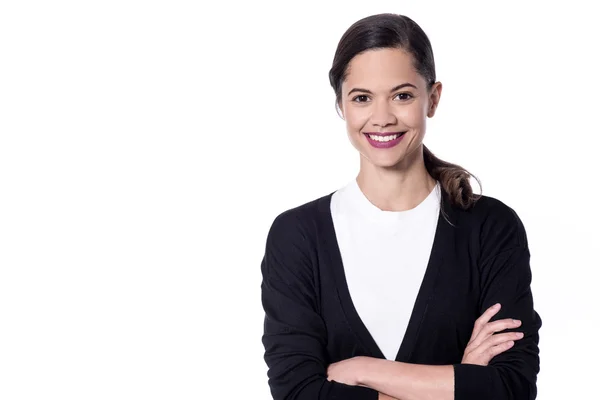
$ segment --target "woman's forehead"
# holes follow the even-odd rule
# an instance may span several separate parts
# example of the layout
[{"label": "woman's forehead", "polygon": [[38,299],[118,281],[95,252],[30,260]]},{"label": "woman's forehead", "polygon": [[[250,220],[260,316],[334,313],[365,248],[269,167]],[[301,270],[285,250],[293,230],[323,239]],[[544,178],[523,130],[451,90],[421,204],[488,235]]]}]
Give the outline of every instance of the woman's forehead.
[{"label": "woman's forehead", "polygon": [[369,86],[371,90],[387,90],[399,84],[407,82],[419,87],[423,80],[415,69],[412,56],[404,51],[399,49],[379,49],[377,50],[369,50],[354,57],[349,64],[345,79],[343,85],[349,90],[349,86]]}]

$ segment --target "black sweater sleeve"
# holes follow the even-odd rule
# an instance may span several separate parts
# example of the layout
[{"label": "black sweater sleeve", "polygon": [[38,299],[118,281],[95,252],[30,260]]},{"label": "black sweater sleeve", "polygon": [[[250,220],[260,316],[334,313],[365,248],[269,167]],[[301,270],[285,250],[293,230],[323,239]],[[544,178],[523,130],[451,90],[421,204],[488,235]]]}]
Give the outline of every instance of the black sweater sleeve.
[{"label": "black sweater sleeve", "polygon": [[534,309],[532,294],[530,287],[531,280],[530,257],[525,230],[519,218],[511,209],[506,208],[501,219],[487,222],[482,239],[482,258],[480,266],[480,277],[481,299],[479,307],[479,315],[495,303],[501,303],[501,310],[491,320],[510,318],[522,320],[520,328],[506,330],[524,332],[524,337],[516,341],[512,348],[494,357],[488,366],[461,364],[454,365],[455,379],[455,400],[478,399],[517,400],[532,400],[536,398],[537,392],[536,380],[540,367],[539,350],[538,346],[539,336],[538,332],[542,324],[541,318]]},{"label": "black sweater sleeve", "polygon": [[328,399],[351,400],[377,400],[378,392],[367,387],[345,385],[337,382],[327,380],[327,369],[325,349],[326,341],[326,327],[318,311],[316,292],[314,284],[310,247],[310,240],[303,232],[300,221],[296,215],[289,211],[277,216],[268,233],[265,253],[261,264],[262,278],[262,302],[265,313],[263,343],[265,350],[264,358],[268,367],[268,382],[274,400],[324,400]]}]

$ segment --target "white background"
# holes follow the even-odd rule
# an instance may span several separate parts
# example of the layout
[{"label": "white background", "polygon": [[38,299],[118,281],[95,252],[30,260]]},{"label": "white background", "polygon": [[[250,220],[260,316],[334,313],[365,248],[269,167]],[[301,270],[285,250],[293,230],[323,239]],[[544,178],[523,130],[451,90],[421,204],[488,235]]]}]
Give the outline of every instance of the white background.
[{"label": "white background", "polygon": [[598,352],[598,196],[597,148],[598,40],[600,33],[595,13],[583,2],[457,2],[371,1],[349,6],[347,1],[277,2],[118,1],[7,1],[0,3],[0,399],[147,399],[270,398],[261,341],[263,312],[260,301],[260,263],[269,226],[279,212],[334,191],[358,172],[358,156],[347,140],[344,122],[337,116],[327,76],[338,40],[351,23],[372,13],[391,12],[406,14],[418,22],[431,38],[444,94],[435,118],[431,120],[425,142],[437,156],[466,167],[483,181],[483,194],[496,197],[515,209],[527,228],[531,248],[535,305],[542,318],[539,399],[591,398],[597,395]]}]

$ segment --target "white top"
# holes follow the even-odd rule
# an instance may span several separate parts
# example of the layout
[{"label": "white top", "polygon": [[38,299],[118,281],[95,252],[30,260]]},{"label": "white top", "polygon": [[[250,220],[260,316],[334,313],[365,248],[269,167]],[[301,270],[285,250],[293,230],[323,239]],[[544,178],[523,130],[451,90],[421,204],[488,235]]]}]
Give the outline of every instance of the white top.
[{"label": "white top", "polygon": [[431,252],[439,215],[440,189],[439,182],[426,199],[413,209],[402,211],[383,211],[371,203],[362,192],[355,178],[350,183],[333,194],[331,202],[331,212],[349,291],[354,305],[362,321],[386,358],[394,361],[402,341],[421,285]]}]

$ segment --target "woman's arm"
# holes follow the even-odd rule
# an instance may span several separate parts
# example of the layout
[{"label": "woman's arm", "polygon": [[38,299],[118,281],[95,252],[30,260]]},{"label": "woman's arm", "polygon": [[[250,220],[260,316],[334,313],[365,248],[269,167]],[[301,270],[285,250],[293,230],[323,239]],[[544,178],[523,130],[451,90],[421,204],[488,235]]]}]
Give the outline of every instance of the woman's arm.
[{"label": "woman's arm", "polygon": [[378,400],[400,400],[395,398],[394,398],[383,393],[379,393],[379,395]]},{"label": "woman's arm", "polygon": [[[494,356],[488,365],[480,365],[463,359],[461,364],[435,366],[382,362],[376,360],[366,372],[356,378],[366,386],[401,399],[415,399],[448,398],[458,400],[478,399],[495,400],[531,400],[537,397],[537,375],[540,368],[538,332],[543,322],[534,308],[531,286],[530,256],[525,230],[515,211],[498,202],[487,216],[480,231],[480,251],[477,275],[481,292],[478,306],[480,315],[497,302],[503,305],[490,324],[497,324],[499,320],[511,318],[520,320],[521,324],[504,330],[508,332],[523,332],[524,336],[514,342],[513,346]],[[452,385],[454,397],[446,397]]]},{"label": "woman's arm", "polygon": [[508,350],[494,357],[487,366],[460,364],[454,364],[456,400],[478,398],[506,400],[534,400],[537,395],[537,375],[540,369],[539,347],[539,330],[542,324],[541,318],[534,309],[531,285],[530,254],[525,240],[520,246],[503,251],[484,261],[481,268],[482,308],[498,303],[503,305],[496,318],[514,318],[521,321],[520,327],[508,330],[521,332],[525,335]]},{"label": "woman's arm", "polygon": [[410,364],[375,358],[365,358],[364,374],[358,383],[403,400],[419,400],[423,399],[454,400],[454,373],[452,365],[436,366]]},{"label": "woman's arm", "polygon": [[[351,377],[353,372],[357,375],[356,384],[372,388],[382,392],[400,397],[404,400],[427,398],[443,399],[454,399],[454,365],[438,366],[433,366],[410,364],[366,357],[354,357],[349,368],[355,369],[344,374]],[[513,332],[494,334],[508,329],[519,327],[521,322],[513,319],[507,319],[490,322],[491,318],[497,314],[501,308],[501,304],[496,304],[485,311],[475,322],[472,334],[463,356],[462,363],[487,366],[492,358],[511,348],[517,340],[521,340],[522,334]],[[336,373],[338,366],[334,365],[329,368],[328,372]]]},{"label": "woman's arm", "polygon": [[[403,400],[440,399],[466,400],[471,399],[526,400],[535,399],[537,392],[536,382],[539,369],[538,331],[541,326],[541,319],[533,307],[533,301],[530,288],[531,274],[529,263],[529,252],[524,241],[521,246],[506,250],[486,259],[481,265],[482,307],[490,307],[497,302],[502,304],[501,310],[494,316],[497,324],[499,318],[514,318],[522,322],[506,331],[512,331],[518,327],[518,331],[524,333],[524,338],[515,340],[514,345],[492,358],[488,365],[478,365],[467,363],[439,366],[417,365],[370,358],[362,359],[362,366],[358,367],[357,385],[363,385]],[[352,372],[343,375],[353,376]]]},{"label": "woman's arm", "polygon": [[273,223],[268,234],[265,253],[261,265],[262,277],[262,301],[265,312],[264,331],[262,339],[265,349],[264,358],[268,367],[268,381],[274,400],[326,400],[330,399],[357,400],[378,400],[379,393],[374,389],[328,381],[326,371],[327,367],[325,347],[326,339],[326,327],[318,311],[310,253],[310,239],[303,232],[299,218],[295,213],[287,212],[277,217]]}]

